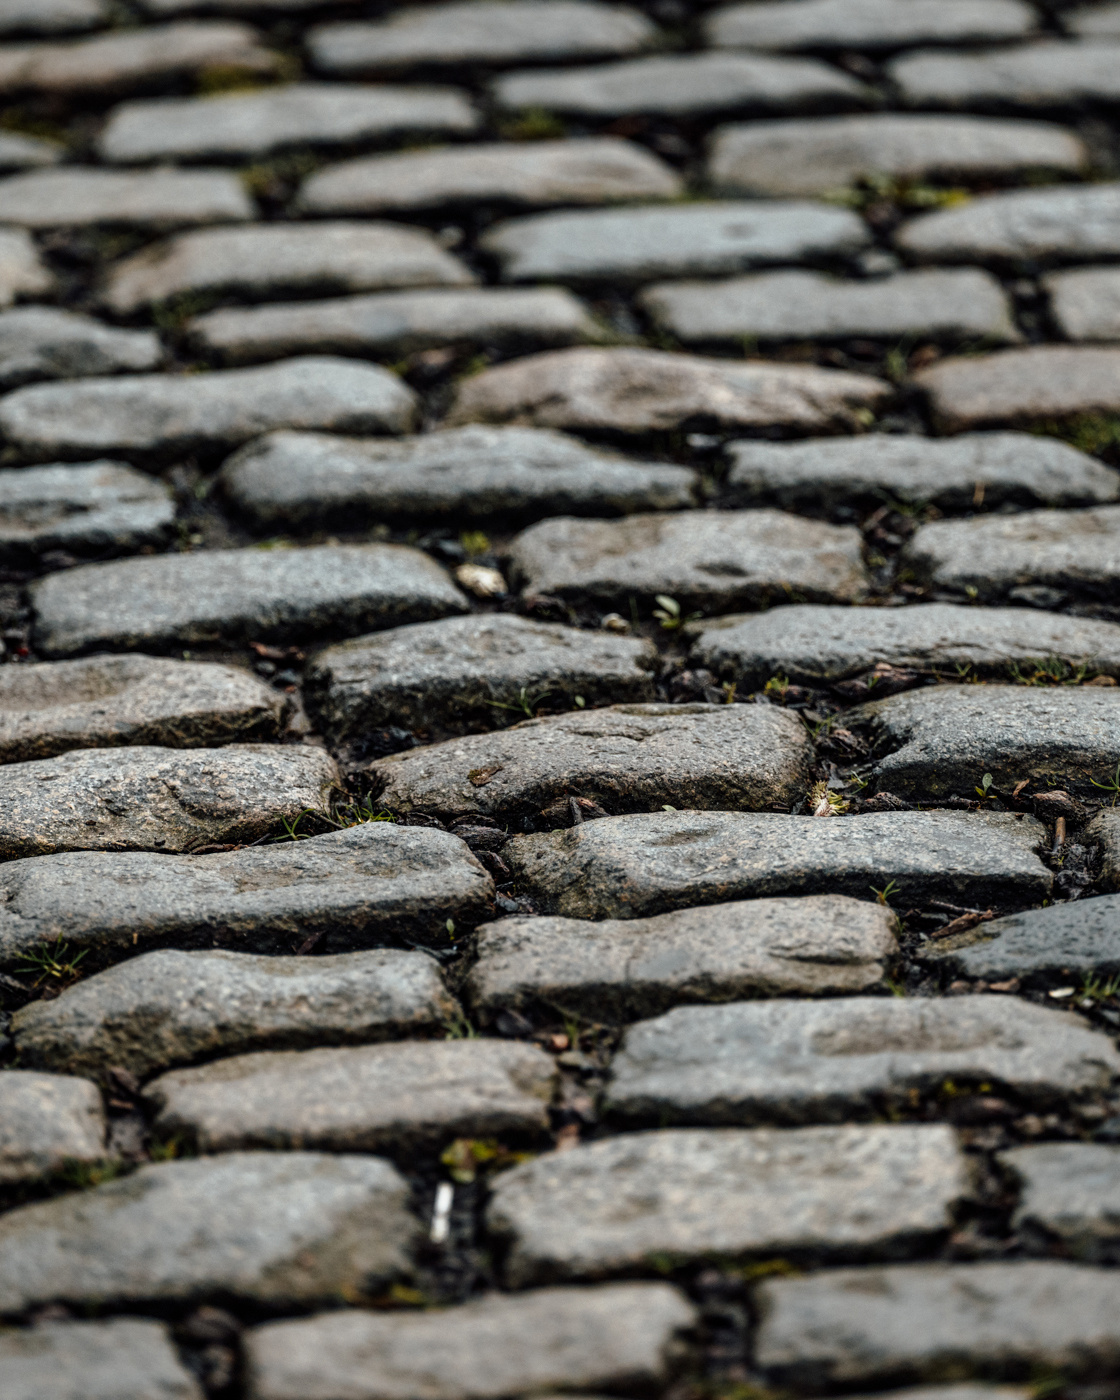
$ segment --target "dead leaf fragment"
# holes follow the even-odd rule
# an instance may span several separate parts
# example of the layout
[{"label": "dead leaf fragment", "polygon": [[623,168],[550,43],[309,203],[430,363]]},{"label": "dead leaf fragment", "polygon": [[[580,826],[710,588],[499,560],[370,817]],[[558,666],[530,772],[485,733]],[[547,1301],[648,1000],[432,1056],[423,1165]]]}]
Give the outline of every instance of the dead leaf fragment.
[{"label": "dead leaf fragment", "polygon": [[473,769],[468,774],[468,781],[475,787],[481,787],[489,783],[498,772],[502,770],[504,765],[498,764],[491,766]]}]

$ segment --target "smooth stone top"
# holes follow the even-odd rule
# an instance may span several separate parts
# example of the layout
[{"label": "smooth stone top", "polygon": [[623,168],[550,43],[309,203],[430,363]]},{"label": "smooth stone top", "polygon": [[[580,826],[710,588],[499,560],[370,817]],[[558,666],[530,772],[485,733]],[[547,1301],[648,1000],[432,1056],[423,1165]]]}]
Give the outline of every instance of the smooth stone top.
[{"label": "smooth stone top", "polygon": [[[0,1070],[0,1186],[29,1181],[60,1171],[68,1162],[87,1163],[109,1156],[106,1146],[106,1121],[101,1095],[95,1084],[86,1079],[7,1068]],[[0,1366],[3,1362],[3,1332],[0,1332]]]},{"label": "smooth stone top", "polygon": [[1040,1229],[1045,1235],[1056,1236],[1073,1256],[1092,1259],[1102,1254],[1102,1246],[1114,1245],[1120,1237],[1120,1146],[1079,1142],[1056,1142],[1020,1147],[999,1155],[999,1162],[1019,1179],[1022,1190],[1014,1221],[1015,1226]]},{"label": "smooth stone top", "polygon": [[834,49],[870,51],[922,44],[967,44],[1022,38],[1037,27],[1037,15],[1019,0],[772,0],[768,3],[733,4],[708,13],[704,28],[708,41],[716,47],[767,50]]},{"label": "smooth stone top", "polygon": [[929,397],[932,415],[939,430],[944,433],[1078,414],[1115,414],[1120,407],[1120,347],[1036,345],[988,356],[973,356],[947,359],[917,373],[913,380]]},{"label": "smooth stone top", "polygon": [[904,101],[917,106],[1059,107],[1085,102],[1115,102],[1120,95],[1120,44],[1096,37],[1085,42],[1051,39],[972,55],[917,52],[903,56],[889,66],[888,76],[900,88]]},{"label": "smooth stone top", "polygon": [[65,149],[52,141],[13,133],[2,133],[0,137],[0,170],[6,171],[26,169],[55,165],[62,159]]},{"label": "smooth stone top", "polygon": [[101,1321],[40,1322],[32,1329],[7,1329],[0,1333],[0,1368],[4,1376],[6,1400],[203,1400],[203,1392],[193,1375],[183,1367],[165,1324],[134,1318],[118,1318]]},{"label": "smooth stone top", "polygon": [[55,550],[115,554],[165,544],[175,515],[175,500],[168,485],[120,462],[102,461],[78,465],[56,464],[18,469],[0,469],[0,558],[14,562]]},{"label": "smooth stone top", "polygon": [[1120,971],[1120,895],[1106,895],[1014,914],[979,925],[969,933],[927,943],[919,952],[923,960],[969,978],[997,981],[1058,976],[1080,979],[1095,976],[1109,977]]},{"label": "smooth stone top", "polygon": [[37,247],[26,230],[15,228],[0,228],[0,307],[8,307],[18,298],[47,295],[55,290],[55,278],[42,261]]},{"label": "smooth stone top", "polygon": [[53,35],[99,28],[111,18],[108,0],[0,0],[0,36],[5,38],[17,34]]},{"label": "smooth stone top", "polygon": [[159,365],[163,352],[157,335],[149,331],[121,330],[58,308],[28,306],[0,312],[0,392],[40,379],[65,379],[127,371],[151,370]]},{"label": "smooth stone top", "polygon": [[36,229],[103,224],[128,225],[153,228],[247,221],[255,217],[253,204],[235,173],[215,170],[195,171],[163,169],[141,172],[122,172],[93,168],[67,167],[25,173],[0,181],[0,221]]},{"label": "smooth stone top", "polygon": [[1067,339],[1077,341],[1120,341],[1120,270],[1109,267],[1087,267],[1055,273],[1042,279],[1042,285],[1049,297],[1051,314],[1061,334]]}]

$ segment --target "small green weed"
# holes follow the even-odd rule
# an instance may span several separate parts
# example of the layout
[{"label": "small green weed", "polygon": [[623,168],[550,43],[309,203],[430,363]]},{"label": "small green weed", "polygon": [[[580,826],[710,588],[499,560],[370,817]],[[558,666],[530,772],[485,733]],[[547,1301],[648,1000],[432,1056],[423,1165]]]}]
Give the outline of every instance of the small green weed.
[{"label": "small green weed", "polygon": [[901,888],[898,884],[896,880],[892,879],[881,889],[872,886],[868,886],[876,896],[878,902],[883,905],[888,906],[891,898],[901,892]]},{"label": "small green weed", "polygon": [[655,601],[659,606],[653,610],[653,616],[664,630],[673,630],[681,628],[686,623],[696,620],[702,616],[698,611],[687,616],[682,615],[681,606],[678,601],[667,595],[655,595]]},{"label": "small green weed", "polygon": [[1050,419],[1037,422],[1030,427],[1030,431],[1036,434],[1060,438],[1083,452],[1096,456],[1120,452],[1120,415],[1083,413],[1063,419]]},{"label": "small green weed", "polygon": [[124,1163],[116,1159],[105,1159],[94,1162],[79,1161],[72,1159],[66,1159],[58,1176],[69,1185],[80,1190],[92,1189],[120,1177],[125,1169]]},{"label": "small green weed", "polygon": [[482,531],[463,531],[459,537],[459,543],[467,555],[472,558],[481,555],[487,554],[491,548],[491,542],[488,536]]},{"label": "small green weed", "polygon": [[1107,1001],[1120,998],[1120,973],[1108,979],[1090,975],[1086,978],[1078,994],[1079,999],[1089,999],[1095,1001]]},{"label": "small green weed", "polygon": [[23,955],[24,961],[13,969],[17,974],[34,976],[33,987],[37,988],[53,980],[65,984],[75,981],[80,975],[78,965],[87,955],[89,949],[83,949],[72,955],[68,944],[58,940],[52,945],[44,943],[40,948],[32,949]]},{"label": "small green weed", "polygon": [[451,1040],[474,1039],[479,1038],[479,1033],[466,1016],[458,1012],[444,1021],[445,1040]]},{"label": "small green weed", "polygon": [[499,123],[499,132],[504,140],[525,141],[559,139],[568,135],[565,123],[553,113],[542,107],[532,107],[523,110],[514,118]]},{"label": "small green weed", "polygon": [[989,773],[985,773],[982,778],[980,785],[975,787],[974,791],[981,800],[995,800],[996,794],[991,791],[993,783],[993,776]]},{"label": "small green weed", "polygon": [[1118,763],[1116,771],[1112,778],[1105,782],[1099,782],[1094,779],[1090,779],[1091,784],[1107,793],[1112,793],[1112,806],[1116,805],[1117,799],[1120,795],[1120,764]]},{"label": "small green weed", "polygon": [[441,1155],[440,1159],[454,1181],[464,1185],[473,1182],[480,1173],[504,1169],[531,1159],[537,1154],[529,1152],[514,1152],[494,1138],[461,1138],[454,1141]]},{"label": "small green weed", "polygon": [[520,711],[530,718],[534,718],[538,708],[553,692],[546,688],[538,690],[529,691],[526,687],[522,687],[519,692],[517,702],[513,704],[494,700],[484,702],[493,708],[516,712]]},{"label": "small green weed", "polygon": [[1089,668],[1084,664],[1075,669],[1060,657],[1051,656],[1043,659],[1029,658],[1024,662],[1022,667],[1016,662],[1009,667],[1009,673],[1016,684],[1028,686],[1073,686],[1081,684],[1089,674]]}]

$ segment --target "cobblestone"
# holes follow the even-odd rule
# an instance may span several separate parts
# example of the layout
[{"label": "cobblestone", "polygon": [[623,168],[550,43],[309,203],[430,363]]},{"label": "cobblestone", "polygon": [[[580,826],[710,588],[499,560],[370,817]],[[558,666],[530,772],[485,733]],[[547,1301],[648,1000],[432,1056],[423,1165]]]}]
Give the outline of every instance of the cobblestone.
[{"label": "cobblestone", "polygon": [[964,357],[947,359],[917,374],[916,381],[929,398],[932,416],[941,431],[949,432],[1049,418],[1115,412],[1120,403],[1120,348],[1112,347],[1037,345],[988,357]]},{"label": "cobblestone", "polygon": [[[89,1164],[107,1156],[105,1115],[99,1090],[88,1080],[25,1070],[5,1069],[0,1072],[0,1184],[6,1186],[61,1171],[67,1164]],[[0,1332],[0,1358],[4,1354]]]},{"label": "cobblestone", "polygon": [[0,1359],[11,1400],[40,1400],[47,1395],[56,1400],[202,1400],[202,1392],[193,1376],[182,1366],[165,1325],[149,1320],[119,1318],[102,1321],[43,1322],[26,1331],[8,1330],[0,1335]]},{"label": "cobblestone", "polygon": [[1101,861],[1100,881],[1105,889],[1120,890],[1120,814],[1109,808],[1098,813],[1085,830],[1085,838],[1092,844],[1098,847]]},{"label": "cobblestone", "polygon": [[1120,341],[1120,273],[1110,268],[1081,268],[1049,275],[1042,283],[1049,295],[1051,313],[1058,328],[1067,339],[1075,341]]},{"label": "cobblestone", "polygon": [[53,308],[25,307],[0,313],[0,392],[40,379],[65,379],[127,371],[141,371],[156,368],[163,355],[158,338],[150,332],[121,330],[107,327],[95,320]]},{"label": "cobblestone", "polygon": [[24,297],[48,294],[54,290],[55,278],[42,262],[35,244],[25,230],[5,227],[0,231],[0,307],[8,307],[15,301]]},{"label": "cobblestone", "polygon": [[103,225],[118,225],[157,230],[193,225],[247,221],[254,217],[254,206],[235,175],[226,171],[161,169],[139,172],[129,172],[71,167],[27,172],[0,181],[0,220],[32,229],[46,229]]},{"label": "cobblestone", "polygon": [[920,954],[929,965],[963,976],[992,983],[1018,978],[1025,981],[1077,978],[1108,977],[1120,971],[1120,896],[1108,895],[1009,915],[980,925],[974,930],[925,945]]},{"label": "cobblestone", "polygon": [[0,170],[7,172],[55,165],[62,159],[63,149],[53,142],[35,137],[6,133],[0,137]]},{"label": "cobblestone", "polygon": [[175,514],[175,500],[165,485],[123,463],[103,461],[79,465],[50,465],[13,470],[0,468],[0,559],[23,564],[48,551],[64,550],[79,554],[96,553],[103,555],[125,553],[166,544]]},{"label": "cobblestone", "polygon": [[1018,1148],[1001,1155],[1001,1163],[1021,1181],[1022,1192],[1014,1223],[1040,1230],[1061,1240],[1072,1257],[1094,1261],[1120,1238],[1120,1147],[1087,1143],[1050,1143]]},{"label": "cobblestone", "polygon": [[705,25],[710,42],[719,47],[767,50],[831,49],[869,51],[922,44],[993,43],[1024,37],[1037,25],[1033,10],[1015,0],[952,0],[948,3],[932,3],[926,0],[900,7],[894,0],[809,0],[792,11],[782,2],[732,5],[716,10]]},{"label": "cobblestone", "polygon": [[916,106],[1000,108],[1044,108],[1067,107],[1083,102],[1114,102],[1120,94],[1117,46],[1101,39],[1086,44],[1053,39],[974,55],[914,52],[898,59],[887,69],[892,80],[898,85],[904,101]]},{"label": "cobblestone", "polygon": [[100,27],[109,17],[107,0],[5,0],[0,12],[0,33],[5,39],[13,35],[33,34],[42,35],[73,33]]}]

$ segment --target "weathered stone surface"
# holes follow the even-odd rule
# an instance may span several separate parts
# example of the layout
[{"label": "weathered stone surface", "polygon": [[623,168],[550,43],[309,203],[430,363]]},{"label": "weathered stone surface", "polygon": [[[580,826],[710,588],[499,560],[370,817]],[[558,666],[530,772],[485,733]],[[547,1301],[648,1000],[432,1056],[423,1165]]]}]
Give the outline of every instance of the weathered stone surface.
[{"label": "weathered stone surface", "polygon": [[194,1377],[182,1366],[165,1325],[148,1320],[120,1318],[96,1322],[43,1322],[31,1329],[0,1331],[0,1359],[8,1400],[202,1400],[203,1393]]},{"label": "weathered stone surface", "polygon": [[[883,113],[816,120],[773,121],[723,127],[715,136],[707,170],[716,189],[728,194],[811,195],[835,191],[866,177],[887,176],[899,180],[952,177],[970,179],[1019,175],[1037,168],[1075,172],[1088,165],[1088,151],[1075,134],[1049,124],[958,116]],[[891,1],[897,11],[908,13],[913,6]]]},{"label": "weathered stone surface", "polygon": [[173,748],[207,747],[232,741],[268,740],[277,738],[286,707],[285,697],[245,670],[233,667],[137,655],[92,657],[71,661],[0,667],[0,762],[9,763],[50,757],[72,749],[89,749],[153,743]]},{"label": "weathered stone surface", "polygon": [[9,171],[55,165],[60,161],[65,149],[51,141],[12,133],[2,133],[0,137],[0,170]]},{"label": "weathered stone surface", "polygon": [[901,668],[938,671],[953,676],[966,665],[981,675],[1007,675],[1011,668],[1055,656],[1075,669],[1081,666],[1120,677],[1120,628],[1115,624],[1024,609],[983,609],[947,604],[919,604],[911,607],[853,609],[807,605],[777,608],[765,613],[712,619],[696,625],[692,659],[717,674],[754,689],[776,674],[809,685],[848,680],[882,663]]},{"label": "weathered stone surface", "polygon": [[353,634],[466,611],[465,600],[441,568],[425,554],[402,545],[320,546],[302,550],[231,550],[169,555],[85,566],[53,574],[32,585],[37,648],[46,656],[59,656],[96,646],[129,649],[242,638],[279,640]]},{"label": "weathered stone surface", "polygon": [[287,432],[272,433],[246,445],[224,463],[220,477],[226,495],[236,508],[262,526],[293,525],[305,528],[324,523],[400,517],[448,518],[539,515],[566,513],[609,515],[643,510],[678,509],[695,504],[697,479],[689,469],[661,462],[639,462],[600,450],[551,430],[475,425],[386,442]]},{"label": "weathered stone surface", "polygon": [[906,271],[883,279],[846,281],[807,271],[776,271],[719,282],[680,282],[659,284],[647,289],[638,299],[655,323],[686,343],[740,345],[744,340],[827,339],[858,337],[889,339],[917,335],[925,339],[956,341],[978,337],[1013,343],[1023,338],[1011,319],[1009,303],[997,280],[979,269],[943,270]]},{"label": "weathered stone surface", "polygon": [[939,430],[946,433],[1002,424],[1087,413],[1116,413],[1120,408],[1120,347],[1037,345],[986,356],[969,356],[946,359],[917,374],[914,380],[929,398],[932,415]]},{"label": "weathered stone surface", "polygon": [[1101,811],[1087,826],[1084,833],[1086,840],[1099,848],[1101,861],[1100,884],[1107,889],[1120,890],[1120,812],[1110,807]]},{"label": "weathered stone surface", "polygon": [[1032,978],[1071,977],[1078,981],[1093,976],[1108,977],[1120,971],[1120,896],[1109,895],[1022,912],[979,925],[975,930],[927,944],[921,950],[921,958],[956,974],[991,982]]},{"label": "weathered stone surface", "polygon": [[1120,1147],[1079,1142],[1055,1142],[1016,1148],[1000,1155],[1000,1162],[1017,1176],[1021,1184],[1020,1204],[1012,1222],[1018,1226],[1039,1229],[1061,1241],[1072,1256],[1092,1260],[1120,1239]]},{"label": "weathered stone surface", "polygon": [[402,357],[424,349],[465,344],[493,347],[505,353],[607,340],[608,332],[593,319],[584,305],[563,288],[519,289],[473,288],[449,290],[394,291],[321,301],[218,310],[190,321],[186,330],[198,346],[227,363],[236,364],[311,352],[359,356]]},{"label": "weathered stone surface", "polygon": [[0,471],[0,557],[12,562],[25,561],[49,550],[107,553],[128,553],[143,546],[164,544],[175,516],[175,501],[168,486],[120,462],[102,461],[79,465],[59,464]]},{"label": "weathered stone surface", "polygon": [[690,512],[677,515],[635,515],[618,522],[557,517],[528,528],[509,546],[513,572],[529,592],[625,604],[630,596],[648,598],[667,593],[684,607],[718,611],[739,607],[760,607],[793,593],[827,602],[849,602],[859,597],[867,584],[855,527],[829,525],[770,510],[734,512]]},{"label": "weathered stone surface", "polygon": [[606,138],[489,144],[368,157],[341,163],[312,176],[303,186],[297,203],[306,212],[316,214],[357,214],[436,208],[485,202],[516,206],[578,205],[674,198],[684,186],[667,165],[643,148],[618,138]]},{"label": "weathered stone surface", "polygon": [[998,995],[948,999],[851,997],[822,1001],[754,1001],[715,1007],[681,1007],[630,1028],[613,1063],[607,1106],[620,1117],[642,1121],[731,1124],[829,1122],[872,1117],[905,1107],[911,1091],[935,1091],[946,1079],[963,1086],[989,1081],[1010,1089],[1021,1101],[1050,1107],[1068,1098],[1107,1091],[1120,1072],[1120,1055],[1110,1039],[1063,1012]]},{"label": "weathered stone surface", "polygon": [[25,230],[13,228],[0,228],[0,307],[8,307],[17,299],[50,293],[55,288],[55,279],[42,262],[35,244]]},{"label": "weathered stone surface", "polygon": [[200,374],[120,376],[24,387],[0,400],[0,429],[27,457],[86,457],[105,450],[146,459],[228,450],[264,432],[284,427],[358,433],[399,433],[415,425],[417,396],[393,374],[381,367],[328,356],[303,356],[270,366]]},{"label": "weathered stone surface", "polygon": [[[88,1163],[106,1156],[106,1122],[100,1092],[89,1080],[26,1070],[6,1069],[0,1071],[0,1183],[5,1185],[37,1178],[61,1169],[67,1162]],[[0,1331],[0,1360],[3,1356],[3,1335]]]},{"label": "weathered stone surface", "polygon": [[1037,26],[1037,17],[1030,7],[1015,0],[913,0],[900,4],[898,0],[803,0],[796,4],[773,0],[769,3],[734,4],[709,13],[704,27],[709,42],[718,47],[764,50],[836,49],[869,51],[921,44],[963,44],[1000,41],[1023,37]]},{"label": "weathered stone surface", "polygon": [[12,859],[72,850],[156,850],[177,852],[218,843],[251,842],[279,828],[282,820],[295,821],[303,811],[324,812],[339,781],[337,767],[325,751],[314,746],[252,744],[202,750],[179,750],[149,746],[71,751],[55,757],[0,767],[0,859]]},{"label": "weathered stone surface", "polygon": [[114,111],[98,141],[98,151],[107,162],[124,164],[162,160],[198,160],[258,157],[288,146],[331,145],[387,140],[415,133],[461,134],[473,131],[479,121],[464,93],[448,88],[298,83],[261,91],[189,99],[165,98],[123,104]]},{"label": "weathered stone surface", "polygon": [[358,1297],[410,1269],[406,1252],[416,1236],[418,1223],[407,1209],[409,1186],[388,1163],[378,1158],[298,1152],[283,1154],[246,1152],[213,1159],[173,1161],[143,1166],[134,1174],[85,1191],[11,1211],[0,1220],[0,1309],[10,1313],[53,1300],[81,1305],[118,1306],[127,1302],[185,1300],[216,1295],[277,1307],[333,1303],[340,1297]]},{"label": "weathered stone surface", "polygon": [[260,956],[219,950],[194,951],[162,950],[143,955],[73,985],[55,999],[32,1002],[14,1015],[11,1028],[23,1064],[97,1076],[117,1065],[140,1077],[202,1059],[265,1050],[293,1050],[317,1044],[374,1042],[432,1031],[454,1014],[457,1006],[444,987],[435,961],[416,951],[377,950],[323,957]]},{"label": "weathered stone surface", "polygon": [[531,356],[486,370],[461,382],[448,422],[504,422],[587,431],[644,432],[671,431],[696,420],[723,428],[788,427],[807,432],[830,432],[859,424],[858,412],[882,404],[893,392],[887,383],[869,376],[805,365],[711,359],[649,349],[576,349]]},{"label": "weathered stone surface", "polygon": [[417,939],[443,940],[448,917],[467,926],[490,913],[493,883],[462,841],[442,831],[371,822],[306,840],[199,856],[123,853],[75,852],[9,863],[2,870],[8,900],[0,909],[0,964],[11,965],[48,939],[109,952],[172,944],[211,947],[220,944],[293,953],[311,937],[318,953]]},{"label": "weathered stone surface", "polygon": [[1101,1376],[1120,1363],[1120,1277],[1115,1273],[1059,1262],[1020,1260],[1006,1263],[946,1264],[834,1270],[807,1277],[763,1281],[758,1293],[763,1319],[757,1342],[757,1360],[769,1376],[818,1386],[830,1380],[851,1383],[879,1378],[893,1382],[951,1375],[1023,1373],[1032,1367]]},{"label": "weathered stone surface", "polygon": [[70,167],[28,172],[0,181],[0,220],[35,229],[103,224],[126,225],[155,228],[244,221],[254,218],[253,205],[237,176],[224,170],[190,171],[163,169],[141,172],[121,172],[91,168]]},{"label": "weathered stone surface", "polygon": [[1065,25],[1069,31],[1079,37],[1106,37],[1113,38],[1120,37],[1120,4],[1093,4],[1071,11],[1065,18]]},{"label": "weathered stone surface", "polygon": [[335,1311],[313,1318],[271,1323],[248,1332],[246,1339],[250,1400],[332,1400],[343,1393],[352,1400],[456,1400],[465,1394],[482,1400],[525,1392],[545,1394],[552,1389],[655,1389],[670,1379],[676,1333],[693,1325],[696,1313],[685,1297],[669,1284],[632,1282],[593,1288],[544,1289],[513,1297],[494,1292],[451,1309],[385,1312]]},{"label": "weathered stone surface", "polygon": [[472,0],[395,10],[379,23],[327,23],[312,31],[308,41],[313,63],[322,72],[347,75],[394,72],[420,67],[457,66],[467,64],[494,65],[618,56],[649,47],[656,37],[656,29],[639,11],[585,0],[538,0],[534,3],[496,3],[492,0]]},{"label": "weathered stone surface", "polygon": [[917,52],[899,58],[888,67],[889,76],[900,89],[904,100],[914,105],[1049,108],[1089,102],[1115,102],[1120,95],[1120,46],[1100,38],[1081,43],[1055,39],[972,55]]},{"label": "weathered stone surface", "polygon": [[517,706],[521,695],[547,694],[550,704],[573,704],[577,694],[590,706],[614,700],[652,700],[656,651],[647,640],[603,631],[587,631],[500,613],[451,618],[396,629],[347,642],[318,653],[308,668],[303,698],[321,730],[337,743],[389,724],[417,727],[434,723],[453,724],[494,715],[496,705]]},{"label": "weathered stone surface", "polygon": [[1020,432],[987,432],[940,440],[906,434],[875,434],[864,437],[785,443],[746,440],[728,444],[732,465],[726,482],[730,496],[740,505],[772,504],[786,508],[832,511],[845,506],[866,505],[873,509],[887,498],[917,504],[932,504],[943,510],[997,509],[1005,504],[1068,506],[1093,505],[1115,501],[1120,493],[1120,474],[1058,439]]},{"label": "weathered stone surface", "polygon": [[[261,14],[270,19],[278,13],[285,15],[294,14],[321,7],[322,0],[142,0],[142,9],[155,16],[163,17],[185,13],[218,13],[252,15]],[[360,0],[339,0],[340,5],[357,4]]]},{"label": "weathered stone surface", "polygon": [[194,1068],[174,1070],[149,1085],[144,1096],[157,1113],[156,1131],[169,1136],[185,1136],[205,1153],[251,1148],[313,1148],[337,1152],[431,1152],[452,1138],[542,1134],[548,1125],[548,1107],[555,1085],[555,1063],[542,1049],[516,1041],[460,1039],[249,1054]]},{"label": "weathered stone surface", "polygon": [[99,27],[110,19],[108,0],[0,0],[0,36],[7,38],[12,35],[21,34],[49,35],[76,32]]},{"label": "weathered stone surface", "polygon": [[596,1020],[626,1020],[659,1013],[678,1003],[731,1001],[741,997],[851,993],[878,989],[897,950],[894,916],[881,904],[828,895],[798,899],[760,899],[679,911],[644,919],[591,922],[557,917],[513,917],[480,927],[475,938],[478,954],[464,991],[476,1014],[491,1021],[501,1010],[556,1006]]},{"label": "weathered stone surface", "polygon": [[162,347],[153,332],[125,330],[109,327],[91,318],[51,307],[24,307],[0,313],[0,392],[35,380],[77,377],[154,369],[162,357]]},{"label": "weathered stone surface", "polygon": [[1051,274],[1041,282],[1049,296],[1051,313],[1058,328],[1066,339],[1077,341],[1120,341],[1120,270],[1106,267],[1096,268],[1089,267]]},{"label": "weathered stone surface", "polygon": [[642,58],[584,69],[529,70],[502,77],[492,87],[499,106],[508,109],[544,108],[586,117],[617,117],[640,113],[686,116],[730,110],[791,111],[864,105],[866,89],[853,78],[816,60],[727,53],[705,53]]},{"label": "weathered stone surface", "polygon": [[566,830],[515,837],[503,847],[502,858],[544,912],[579,918],[636,918],[684,907],[783,894],[836,893],[862,898],[894,879],[901,898],[918,904],[925,896],[995,903],[1041,902],[1049,893],[1053,876],[1035,854],[1047,834],[1035,819],[1004,814],[933,811],[877,814],[831,819],[774,814],[665,812],[601,818]]},{"label": "weathered stone surface", "polygon": [[341,293],[410,286],[465,286],[475,281],[471,273],[425,230],[386,222],[320,222],[309,224],[276,223],[194,231],[148,247],[112,266],[102,297],[110,310],[127,315],[146,306],[188,293],[231,293],[257,300],[290,293]]},{"label": "weathered stone surface", "polygon": [[657,811],[668,805],[690,809],[757,809],[775,804],[792,805],[803,798],[810,780],[813,748],[800,719],[776,707],[762,706],[651,703],[576,711],[525,721],[507,730],[465,736],[387,757],[369,768],[381,804],[395,812],[529,816],[565,797],[586,797],[609,811]]},{"label": "weathered stone surface", "polygon": [[541,1157],[496,1178],[488,1212],[489,1230],[511,1242],[505,1272],[512,1286],[649,1269],[657,1257],[678,1264],[711,1256],[868,1253],[899,1250],[944,1232],[950,1223],[950,1206],[968,1190],[967,1167],[951,1128],[936,1126],[818,1127],[791,1131],[675,1130],[625,1135]]}]

